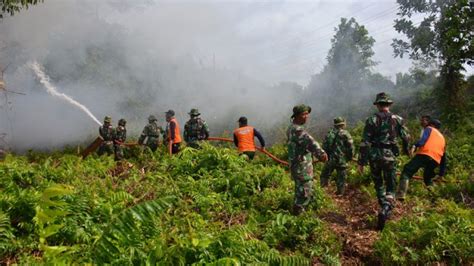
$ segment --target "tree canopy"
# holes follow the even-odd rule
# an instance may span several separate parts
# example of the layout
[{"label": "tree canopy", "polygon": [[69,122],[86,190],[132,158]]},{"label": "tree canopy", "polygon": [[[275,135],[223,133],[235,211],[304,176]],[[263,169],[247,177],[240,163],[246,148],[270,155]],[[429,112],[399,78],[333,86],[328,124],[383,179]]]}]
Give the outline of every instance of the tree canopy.
[{"label": "tree canopy", "polygon": [[5,14],[8,14],[12,16],[16,13],[18,13],[21,9],[26,8],[27,8],[31,5],[34,5],[44,1],[45,0],[0,0],[0,8],[1,10],[0,15],[0,19],[4,17]]},{"label": "tree canopy", "polygon": [[[474,44],[473,40],[474,28],[474,10],[467,0],[439,0],[435,1],[427,0],[410,1],[406,0],[397,0],[399,7],[399,19],[395,19],[395,29],[406,36],[407,40],[394,39],[392,45],[396,57],[407,55],[412,59],[417,60],[432,61],[440,66],[440,89],[438,90],[439,102],[445,108],[445,114],[461,113],[465,106],[465,98],[463,94],[465,84],[462,73],[466,64],[474,66]],[[419,16],[424,16],[420,22],[415,22]]]}]

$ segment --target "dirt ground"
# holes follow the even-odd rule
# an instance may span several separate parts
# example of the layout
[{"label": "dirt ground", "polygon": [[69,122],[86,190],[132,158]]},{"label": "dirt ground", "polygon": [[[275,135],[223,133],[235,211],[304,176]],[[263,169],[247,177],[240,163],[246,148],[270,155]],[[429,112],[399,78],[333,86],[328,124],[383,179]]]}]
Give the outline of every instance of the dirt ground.
[{"label": "dirt ground", "polygon": [[[333,188],[329,187],[328,192],[337,206],[336,210],[323,213],[322,219],[326,221],[332,229],[340,238],[343,244],[343,250],[341,256],[341,263],[344,265],[379,265],[380,263],[373,253],[373,245],[379,237],[380,232],[376,230],[377,220],[377,215],[379,208],[376,198],[372,198],[366,193],[360,191],[358,187],[351,187],[347,188],[345,194],[341,196],[336,196]],[[390,220],[395,221],[406,215],[411,211],[412,207],[407,205],[406,203],[396,202]]]}]

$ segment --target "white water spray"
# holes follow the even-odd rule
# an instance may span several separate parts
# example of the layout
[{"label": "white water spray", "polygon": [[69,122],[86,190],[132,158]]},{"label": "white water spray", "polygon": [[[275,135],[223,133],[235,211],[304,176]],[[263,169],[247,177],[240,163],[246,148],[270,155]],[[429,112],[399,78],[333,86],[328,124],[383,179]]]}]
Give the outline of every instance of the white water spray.
[{"label": "white water spray", "polygon": [[33,70],[39,79],[40,83],[42,83],[50,95],[60,98],[77,107],[84,112],[91,118],[99,125],[101,125],[101,122],[91,113],[89,109],[75,100],[69,96],[63,93],[59,93],[55,87],[50,83],[50,78],[45,74],[40,65],[38,62],[34,61],[34,62],[29,63],[30,68]]}]

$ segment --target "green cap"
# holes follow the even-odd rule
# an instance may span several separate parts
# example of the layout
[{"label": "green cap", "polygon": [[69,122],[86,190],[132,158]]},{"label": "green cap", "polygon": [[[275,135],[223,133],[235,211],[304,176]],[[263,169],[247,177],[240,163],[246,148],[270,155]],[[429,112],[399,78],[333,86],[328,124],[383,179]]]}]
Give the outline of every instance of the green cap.
[{"label": "green cap", "polygon": [[188,114],[192,116],[199,116],[200,114],[198,110],[198,109],[193,108],[192,110],[191,108],[191,110]]},{"label": "green cap", "polygon": [[346,123],[345,119],[342,117],[335,117],[333,121],[335,126],[341,125],[345,125]]},{"label": "green cap", "polygon": [[311,107],[304,104],[299,104],[301,105],[294,106],[293,109],[293,115],[291,117],[293,118],[305,112],[311,113]]},{"label": "green cap", "polygon": [[109,116],[105,116],[104,121],[104,123],[111,123],[112,122],[112,118]]},{"label": "green cap", "polygon": [[148,119],[150,122],[155,121],[157,121],[156,117],[154,115],[150,115],[148,118]]},{"label": "green cap", "polygon": [[382,103],[388,104],[392,104],[393,102],[389,94],[385,93],[386,92],[381,92],[376,95],[376,99],[373,104],[376,105]]}]

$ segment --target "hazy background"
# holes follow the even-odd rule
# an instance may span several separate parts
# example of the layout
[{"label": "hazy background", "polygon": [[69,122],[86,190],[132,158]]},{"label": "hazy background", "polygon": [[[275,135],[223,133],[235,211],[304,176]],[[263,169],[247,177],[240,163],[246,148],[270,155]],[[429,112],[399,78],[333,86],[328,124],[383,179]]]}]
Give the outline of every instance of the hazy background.
[{"label": "hazy background", "polygon": [[[160,125],[164,125],[164,111],[174,109],[182,125],[188,118],[187,112],[192,108],[198,108],[210,126],[212,135],[220,135],[225,130],[233,130],[240,115],[248,116],[250,124],[263,129],[266,136],[277,135],[271,128],[282,128],[288,121],[294,104],[305,100],[304,88],[308,86],[312,76],[323,69],[334,32],[342,17],[354,17],[359,24],[364,24],[376,42],[374,46],[376,65],[373,70],[393,80],[395,73],[406,71],[411,67],[411,61],[392,58],[391,38],[399,37],[392,28],[397,10],[395,1],[194,1],[108,0],[98,1],[48,0],[0,21],[0,65],[8,67],[4,75],[7,89],[26,93],[26,96],[11,94],[1,95],[0,132],[5,134],[4,139],[12,149],[20,151],[31,148],[54,148],[69,144],[89,142],[97,135],[98,126],[82,112],[59,99],[49,96],[26,64],[36,59],[42,65],[56,87],[88,107],[100,121],[106,115],[112,115],[114,126],[121,117],[127,118],[130,135],[135,136],[140,133],[150,114],[158,115]],[[314,99],[310,103],[317,106],[329,106]]]}]

